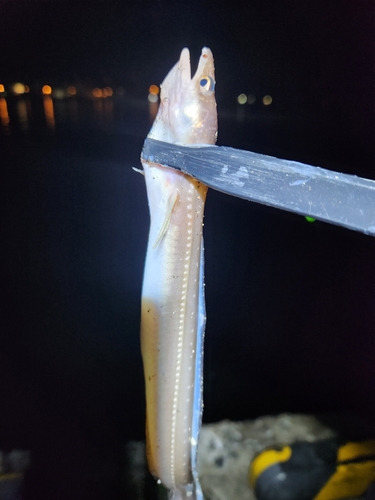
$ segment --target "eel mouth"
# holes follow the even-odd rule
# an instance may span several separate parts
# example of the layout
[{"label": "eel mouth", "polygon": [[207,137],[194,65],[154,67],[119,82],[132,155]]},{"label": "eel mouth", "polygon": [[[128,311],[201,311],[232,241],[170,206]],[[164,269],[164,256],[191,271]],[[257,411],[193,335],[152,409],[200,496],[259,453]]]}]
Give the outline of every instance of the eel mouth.
[{"label": "eel mouth", "polygon": [[200,79],[202,75],[213,75],[214,70],[213,57],[211,50],[207,47],[203,47],[202,50],[197,69],[192,79],[191,76],[191,72],[190,53],[188,48],[184,48],[181,53],[178,65],[178,68],[181,73],[183,81],[188,81]]}]

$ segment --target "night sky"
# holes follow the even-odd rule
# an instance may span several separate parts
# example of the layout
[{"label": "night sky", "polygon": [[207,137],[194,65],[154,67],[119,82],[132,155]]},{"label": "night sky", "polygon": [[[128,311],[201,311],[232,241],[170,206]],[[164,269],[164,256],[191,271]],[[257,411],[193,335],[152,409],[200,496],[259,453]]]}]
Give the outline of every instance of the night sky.
[{"label": "night sky", "polygon": [[[140,294],[149,220],[143,179],[130,168],[139,165],[139,154],[150,124],[147,97],[149,84],[161,82],[185,46],[190,48],[193,70],[204,45],[212,49],[215,60],[220,144],[251,150],[375,179],[375,88],[375,9],[373,1],[330,0],[230,1],[114,1],[0,0],[0,85],[20,81],[30,85],[28,129],[16,124],[21,99],[8,95],[10,128],[0,128],[1,239],[5,251],[0,266],[4,304],[0,317],[0,379],[3,383],[0,418],[0,449],[24,448],[32,450],[33,466],[28,479],[27,498],[121,498],[125,442],[144,439],[144,394],[139,339]],[[253,418],[261,414],[285,412],[353,412],[372,419],[375,414],[375,314],[374,240],[361,234],[317,222],[309,225],[304,218],[209,191],[205,219],[207,326],[205,360],[205,421]],[[56,122],[53,132],[45,125],[40,87],[48,82],[52,87],[70,85],[124,87],[127,104],[116,98],[109,119],[97,101],[54,101]],[[235,99],[242,92],[258,97],[253,107],[240,108]],[[272,95],[272,106],[261,106],[261,96]],[[67,119],[72,108],[77,114],[75,123]]]}]

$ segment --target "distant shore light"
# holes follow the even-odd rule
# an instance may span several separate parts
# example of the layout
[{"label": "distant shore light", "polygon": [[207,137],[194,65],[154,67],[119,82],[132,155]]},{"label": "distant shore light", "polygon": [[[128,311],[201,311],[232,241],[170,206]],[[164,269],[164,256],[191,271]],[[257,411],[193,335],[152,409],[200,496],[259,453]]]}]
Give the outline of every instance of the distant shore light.
[{"label": "distant shore light", "polygon": [[107,86],[108,87],[105,87],[106,92],[108,97],[111,97],[113,94],[113,89],[111,87]]},{"label": "distant shore light", "polygon": [[247,98],[246,94],[242,93],[237,97],[238,104],[239,103],[241,105],[245,104],[247,102]]},{"label": "distant shore light", "polygon": [[5,88],[3,84],[0,84],[0,93],[1,93],[5,92]]},{"label": "distant shore light", "polygon": [[92,92],[92,95],[96,98],[101,98],[102,96],[102,90],[99,88],[94,88]]},{"label": "distant shore light", "polygon": [[269,95],[265,95],[263,98],[263,104],[267,106],[271,104],[272,102],[272,97]]},{"label": "distant shore light", "polygon": [[158,95],[160,90],[159,91],[159,87],[157,85],[151,84],[153,85],[150,85],[149,89],[149,93],[151,94]]},{"label": "distant shore light", "polygon": [[66,94],[65,95],[65,90],[61,88],[58,88],[53,91],[53,96],[58,99],[62,99],[64,98]]},{"label": "distant shore light", "polygon": [[44,85],[42,88],[42,93],[45,95],[51,95],[52,91],[52,87],[49,85]]},{"label": "distant shore light", "polygon": [[25,85],[19,82],[18,82],[13,85],[12,90],[14,94],[20,95],[24,93],[25,93]]},{"label": "distant shore light", "polygon": [[151,103],[155,103],[158,102],[158,95],[151,93],[149,93],[148,97],[148,101]]},{"label": "distant shore light", "polygon": [[250,93],[247,97],[247,103],[251,105],[255,103],[256,99],[255,95],[251,94]]},{"label": "distant shore light", "polygon": [[71,96],[73,96],[77,94],[77,91],[75,86],[71,85],[67,87],[67,93]]}]

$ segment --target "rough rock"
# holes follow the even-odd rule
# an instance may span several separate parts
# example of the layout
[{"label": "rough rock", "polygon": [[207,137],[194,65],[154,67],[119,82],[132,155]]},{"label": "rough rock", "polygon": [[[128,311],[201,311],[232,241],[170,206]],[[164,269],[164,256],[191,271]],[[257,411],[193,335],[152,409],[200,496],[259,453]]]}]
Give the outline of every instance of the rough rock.
[{"label": "rough rock", "polygon": [[305,441],[312,441],[334,437],[336,434],[334,430],[322,424],[314,416],[282,414],[278,416],[265,416],[252,421],[235,422],[227,421],[202,426],[199,444],[198,463],[198,470],[203,491],[207,500],[257,500],[248,482],[249,466],[254,456],[262,450],[270,446],[285,444],[290,444],[298,440]]}]

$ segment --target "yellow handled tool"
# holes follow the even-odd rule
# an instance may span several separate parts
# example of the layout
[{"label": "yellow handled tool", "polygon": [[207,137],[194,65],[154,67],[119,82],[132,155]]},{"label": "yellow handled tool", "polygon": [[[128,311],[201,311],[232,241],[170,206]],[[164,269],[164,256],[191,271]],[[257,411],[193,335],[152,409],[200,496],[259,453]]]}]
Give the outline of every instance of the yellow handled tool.
[{"label": "yellow handled tool", "polygon": [[255,492],[257,500],[334,500],[362,496],[375,480],[375,440],[341,443],[336,439],[330,439],[313,442],[297,442],[291,445],[278,448],[266,449],[255,457],[250,467],[249,476],[250,482]]}]

